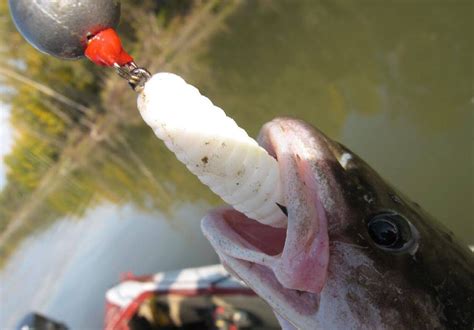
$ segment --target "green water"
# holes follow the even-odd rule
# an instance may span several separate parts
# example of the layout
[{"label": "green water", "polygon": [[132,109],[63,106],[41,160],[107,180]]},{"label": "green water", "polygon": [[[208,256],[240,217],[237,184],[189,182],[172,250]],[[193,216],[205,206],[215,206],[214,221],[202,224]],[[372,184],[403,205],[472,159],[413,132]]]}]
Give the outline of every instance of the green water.
[{"label": "green water", "polygon": [[[196,32],[185,38],[178,30],[174,38],[179,46],[168,57],[165,65],[150,60],[150,71],[170,70],[180,74],[222,108],[254,137],[266,121],[278,116],[294,116],[308,121],[361,156],[389,181],[444,223],[467,243],[474,244],[473,207],[473,110],[474,100],[472,64],[473,54],[473,5],[467,1],[438,2],[434,1],[387,1],[382,4],[372,1],[262,1],[243,2],[238,6],[227,6],[233,10],[229,16],[196,15],[201,21],[190,20],[184,30]],[[0,266],[7,260],[23,239],[65,217],[83,217],[87,211],[104,203],[120,206],[130,204],[144,212],[166,213],[171,223],[182,203],[202,203],[203,209],[221,202],[179,163],[143,122],[135,108],[136,94],[117,78],[106,85],[102,105],[107,111],[93,119],[91,132],[85,134],[82,127],[77,128],[78,139],[64,147],[60,157],[53,159],[32,148],[30,157],[48,171],[43,174],[34,192],[24,198],[20,189],[16,197],[1,207],[3,219],[0,230]],[[208,38],[199,38],[211,25],[221,27]],[[154,49],[150,47],[149,54],[143,51],[140,57],[154,59]],[[28,169],[21,169],[24,176],[28,180]],[[195,47],[185,48],[194,42]]]},{"label": "green water", "polygon": [[[472,66],[473,52],[473,5],[467,1],[438,2],[432,1],[389,1],[382,4],[371,1],[262,1],[243,2],[221,20],[206,15],[194,28],[196,35],[185,38],[177,32],[175,39],[183,44],[168,57],[167,64],[150,62],[150,71],[169,70],[180,74],[222,108],[252,135],[256,136],[263,123],[277,116],[294,116],[308,121],[361,156],[384,177],[454,231],[465,243],[474,244],[473,207],[473,111],[474,99]],[[203,205],[216,205],[221,202],[179,163],[143,122],[135,108],[136,94],[117,78],[108,82],[103,99],[106,112],[94,119],[92,132],[86,134],[78,127],[79,140],[64,148],[60,158],[53,161],[32,149],[33,159],[49,170],[41,177],[38,187],[31,196],[16,198],[1,207],[2,214],[8,217],[0,229],[0,266],[7,260],[24,238],[64,217],[83,217],[89,209],[105,203],[119,206],[130,204],[145,212],[163,212],[172,223],[175,211],[185,203],[208,203]],[[198,37],[211,26],[221,27],[209,39]],[[154,58],[152,47],[142,58]],[[195,40],[196,47],[185,48]]]},{"label": "green water", "polygon": [[474,243],[473,206],[473,106],[474,102],[472,62],[473,56],[473,5],[468,1],[383,1],[252,1],[245,4],[228,22],[227,29],[213,40],[205,59],[211,71],[209,79],[203,83],[205,92],[241,125],[255,135],[263,122],[278,116],[294,116],[310,122],[360,155],[383,176],[453,230],[460,237],[470,243]]},{"label": "green water", "polygon": [[[151,64],[152,71],[169,69],[182,75],[222,108],[254,137],[264,122],[278,116],[294,116],[308,121],[361,156],[384,177],[451,229],[466,243],[474,244],[473,115],[473,4],[468,1],[274,1],[245,1],[222,22],[221,30],[190,53],[176,53],[180,63],[170,67]],[[214,262],[216,258],[200,233],[197,223],[206,211],[221,202],[179,163],[142,121],[134,107],[136,95],[131,91],[114,90],[125,83],[117,79],[116,85],[109,83],[109,97],[126,99],[113,110],[108,108],[97,130],[67,149],[56,163],[46,163],[50,170],[32,196],[18,202],[21,209],[10,211],[10,205],[0,205],[9,216],[8,222],[19,224],[7,235],[0,231],[0,261],[11,296],[36,297],[36,287],[44,287],[43,278],[55,278],[56,290],[44,294],[49,305],[40,300],[12,299],[7,307],[9,319],[15,321],[25,309],[42,311],[77,326],[89,325],[69,318],[67,310],[81,309],[80,305],[101,306],[104,300],[104,290],[116,283],[120,271],[150,272]],[[101,286],[85,298],[77,284],[79,277],[83,284],[100,281]],[[94,237],[93,243],[68,244],[70,251],[62,247],[62,242],[76,239]],[[82,319],[101,325],[100,312],[94,306],[95,316],[87,314]],[[65,295],[82,296],[82,300],[63,305]],[[171,259],[168,254],[166,237],[172,237],[175,245]],[[71,216],[82,232],[68,222],[52,224]],[[89,260],[97,260],[98,265],[106,261],[114,266],[100,268]],[[22,265],[35,265],[35,273],[26,270]],[[35,288],[27,288],[21,283],[39,283]],[[96,230],[102,222],[107,223],[107,230]],[[72,261],[67,265],[58,255]],[[0,325],[11,324],[0,318]],[[191,234],[197,245],[189,243]],[[54,251],[48,246],[57,241]],[[81,266],[87,260],[89,269]],[[98,212],[103,206],[108,212]]]}]

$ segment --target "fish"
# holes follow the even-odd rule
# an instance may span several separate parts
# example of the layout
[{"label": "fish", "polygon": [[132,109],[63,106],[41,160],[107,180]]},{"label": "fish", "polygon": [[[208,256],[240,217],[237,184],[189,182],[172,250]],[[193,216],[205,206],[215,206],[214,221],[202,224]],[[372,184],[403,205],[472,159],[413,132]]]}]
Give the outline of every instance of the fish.
[{"label": "fish", "polygon": [[244,282],[272,307],[283,328],[320,329],[474,329],[474,258],[472,252],[429,214],[387,182],[362,159],[343,145],[333,140],[306,122],[293,118],[281,117],[266,123],[259,134],[258,142],[278,163],[284,200],[280,207],[287,215],[287,227],[278,228],[260,223],[229,206],[223,206],[210,211],[201,221],[202,232],[212,245],[222,263],[231,274]]}]

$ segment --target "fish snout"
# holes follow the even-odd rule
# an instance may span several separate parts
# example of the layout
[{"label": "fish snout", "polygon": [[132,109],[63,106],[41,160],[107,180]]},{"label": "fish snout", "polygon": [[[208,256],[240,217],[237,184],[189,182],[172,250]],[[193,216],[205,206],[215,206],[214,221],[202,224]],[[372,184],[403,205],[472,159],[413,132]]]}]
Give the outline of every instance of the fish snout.
[{"label": "fish snout", "polygon": [[334,163],[334,155],[328,147],[327,138],[321,133],[302,121],[289,118],[278,118],[264,125],[261,131],[258,141],[277,161],[280,169],[280,177],[288,218],[287,227],[277,228],[262,224],[229,207],[224,207],[211,211],[202,221],[202,230],[226,267],[269,303],[279,315],[289,320],[309,320],[310,316],[317,312],[319,304],[319,294],[325,286],[329,261],[329,246],[327,208],[332,203],[329,186],[332,180],[324,172],[324,163],[329,160]]}]

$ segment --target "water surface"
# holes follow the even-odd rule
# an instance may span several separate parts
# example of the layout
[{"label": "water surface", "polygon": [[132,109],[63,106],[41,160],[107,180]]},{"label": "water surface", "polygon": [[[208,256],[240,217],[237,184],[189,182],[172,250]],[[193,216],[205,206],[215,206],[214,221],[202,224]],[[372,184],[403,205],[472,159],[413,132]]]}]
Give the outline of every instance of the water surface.
[{"label": "water surface", "polygon": [[200,234],[199,223],[195,218],[203,215],[208,205],[199,203],[195,205],[182,205],[181,209],[176,211],[176,217],[171,219],[161,214],[146,214],[130,206],[119,207],[107,204],[89,211],[85,217],[79,220],[61,220],[46,231],[28,239],[13,256],[10,262],[0,274],[0,295],[2,299],[0,306],[0,329],[10,329],[28,312],[37,311],[64,322],[73,329],[101,329],[103,322],[106,290],[118,283],[120,275],[132,271],[137,275],[217,263],[217,257],[208,243]]},{"label": "water surface", "polygon": [[[313,124],[360,155],[384,177],[450,228],[466,243],[474,244],[473,207],[473,122],[472,57],[473,5],[467,1],[384,1],[282,1],[246,1],[224,22],[226,27],[199,50],[191,65],[177,68],[177,72],[196,85],[252,135],[256,135],[263,123],[277,116],[291,116],[301,118]],[[122,121],[103,139],[86,139],[79,157],[75,151],[69,162],[54,170],[63,176],[35,196],[36,208],[25,206],[24,224],[8,245],[11,255],[1,272],[0,328],[10,327],[26,310],[39,310],[68,323],[75,328],[95,328],[101,325],[105,290],[116,283],[120,272],[130,271],[140,274],[211,263],[218,260],[199,232],[199,221],[206,209],[220,202],[171,155],[143,123],[136,112],[130,112],[131,120]],[[29,237],[22,243],[18,238]]]},{"label": "water surface", "polygon": [[465,242],[474,243],[474,226],[472,221],[474,193],[473,166],[473,113],[474,101],[472,61],[474,57],[472,37],[474,29],[473,4],[467,1],[442,2],[438,1],[391,1],[380,3],[373,1],[309,1],[247,2],[229,21],[229,28],[214,39],[206,58],[212,74],[203,84],[208,95],[248,130],[256,134],[262,123],[278,116],[292,116],[308,121],[361,156],[385,178],[451,229]]}]

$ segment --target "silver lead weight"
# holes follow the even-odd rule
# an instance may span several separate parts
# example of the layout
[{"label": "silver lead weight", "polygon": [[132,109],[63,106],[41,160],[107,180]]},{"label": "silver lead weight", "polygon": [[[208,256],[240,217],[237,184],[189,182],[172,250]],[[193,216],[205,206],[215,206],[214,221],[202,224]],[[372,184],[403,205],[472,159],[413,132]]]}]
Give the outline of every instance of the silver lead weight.
[{"label": "silver lead weight", "polygon": [[64,59],[77,59],[84,56],[84,52],[87,45],[87,38],[102,30],[116,27],[120,18],[120,2],[116,0],[9,0],[10,11],[17,28],[27,41],[40,51]]}]

